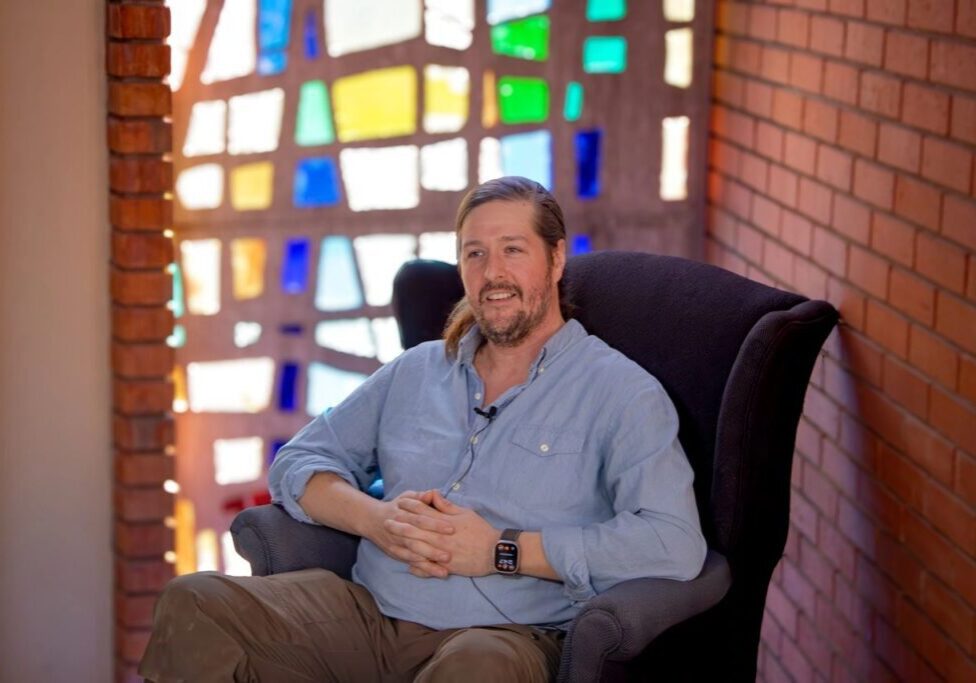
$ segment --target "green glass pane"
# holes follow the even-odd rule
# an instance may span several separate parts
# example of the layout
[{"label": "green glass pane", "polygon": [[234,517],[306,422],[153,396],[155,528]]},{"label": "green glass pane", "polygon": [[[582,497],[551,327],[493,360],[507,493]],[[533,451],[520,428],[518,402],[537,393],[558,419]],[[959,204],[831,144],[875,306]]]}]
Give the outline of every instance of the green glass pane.
[{"label": "green glass pane", "polygon": [[491,38],[493,53],[528,60],[544,61],[548,58],[549,48],[550,22],[549,16],[542,15],[496,25],[491,28]]},{"label": "green glass pane", "polygon": [[331,144],[335,138],[328,92],[324,81],[314,80],[303,83],[300,89],[299,103],[296,126],[295,140],[298,145],[305,146]]},{"label": "green glass pane", "polygon": [[166,268],[172,277],[172,297],[170,305],[174,318],[179,318],[183,316],[185,312],[184,285],[183,284],[182,269],[178,263],[172,263]]},{"label": "green glass pane", "polygon": [[564,118],[568,121],[572,122],[577,121],[580,117],[582,112],[584,97],[584,91],[583,86],[578,82],[572,81],[567,84],[564,105]]},{"label": "green glass pane", "polygon": [[507,124],[536,123],[547,121],[549,112],[549,89],[547,81],[537,78],[506,76],[499,79],[498,87],[500,118],[502,122]]},{"label": "green glass pane", "polygon": [[587,4],[586,17],[590,22],[605,21],[614,21],[623,19],[626,16],[627,8],[626,0],[588,0]]},{"label": "green glass pane", "polygon": [[181,348],[185,345],[187,337],[185,327],[180,324],[175,325],[172,333],[166,340],[167,345],[172,348]]},{"label": "green glass pane", "polygon": [[627,43],[626,38],[615,36],[595,36],[585,39],[583,53],[583,68],[586,73],[622,73],[627,67]]}]

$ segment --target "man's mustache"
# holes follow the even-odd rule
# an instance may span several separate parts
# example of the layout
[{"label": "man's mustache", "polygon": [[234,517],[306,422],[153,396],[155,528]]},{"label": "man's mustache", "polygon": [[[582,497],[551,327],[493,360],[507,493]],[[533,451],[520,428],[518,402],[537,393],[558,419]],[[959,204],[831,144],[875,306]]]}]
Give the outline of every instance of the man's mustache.
[{"label": "man's mustache", "polygon": [[522,290],[517,286],[513,284],[504,284],[500,285],[496,284],[494,285],[487,285],[483,287],[479,294],[479,301],[484,302],[490,294],[502,292],[505,293],[511,292],[520,298],[522,297]]}]

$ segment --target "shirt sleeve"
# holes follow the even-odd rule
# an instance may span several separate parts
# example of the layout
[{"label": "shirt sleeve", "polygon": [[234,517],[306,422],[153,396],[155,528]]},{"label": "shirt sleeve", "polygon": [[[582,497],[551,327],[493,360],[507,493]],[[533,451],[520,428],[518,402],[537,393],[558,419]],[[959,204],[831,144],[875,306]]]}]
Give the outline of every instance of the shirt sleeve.
[{"label": "shirt sleeve", "polygon": [[648,376],[648,382],[628,397],[616,414],[620,417],[610,432],[605,458],[604,485],[612,503],[614,515],[608,520],[583,526],[556,526],[542,529],[543,548],[550,565],[563,578],[566,595],[575,602],[586,600],[620,582],[635,578],[655,577],[687,581],[700,574],[708,548],[701,530],[693,488],[693,471],[678,440],[678,417],[672,402],[658,382]]},{"label": "shirt sleeve", "polygon": [[395,374],[397,361],[395,360],[378,370],[338,406],[317,416],[279,450],[269,470],[269,487],[273,502],[281,504],[290,515],[300,521],[315,524],[298,502],[303,495],[311,477],[318,473],[333,472],[358,489],[364,490],[372,483],[376,470],[376,449],[380,418],[392,380]]}]

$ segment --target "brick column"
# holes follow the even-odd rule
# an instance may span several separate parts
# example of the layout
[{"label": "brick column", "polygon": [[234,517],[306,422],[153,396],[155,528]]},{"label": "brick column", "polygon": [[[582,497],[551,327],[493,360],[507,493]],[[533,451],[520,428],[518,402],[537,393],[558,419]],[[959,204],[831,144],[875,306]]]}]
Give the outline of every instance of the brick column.
[{"label": "brick column", "polygon": [[173,191],[171,153],[171,91],[163,79],[170,69],[170,49],[164,42],[170,31],[169,10],[160,1],[107,2],[108,143],[110,151],[111,282],[112,316],[113,430],[115,461],[114,512],[116,681],[138,680],[135,669],[148,637],[153,604],[163,585],[173,576],[173,564],[163,557],[173,546],[173,532],[165,522],[173,513],[173,495],[163,490],[164,481],[174,478],[172,398],[173,351],[164,342],[173,329],[173,316],[166,306],[171,296],[171,278],[165,269],[173,259],[171,199],[165,194]]}]

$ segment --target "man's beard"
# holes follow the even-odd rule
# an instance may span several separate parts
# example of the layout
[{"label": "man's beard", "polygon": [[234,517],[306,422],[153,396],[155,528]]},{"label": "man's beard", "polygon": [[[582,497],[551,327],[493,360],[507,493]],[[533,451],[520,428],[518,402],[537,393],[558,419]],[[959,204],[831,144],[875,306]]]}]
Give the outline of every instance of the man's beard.
[{"label": "man's beard", "polygon": [[[531,291],[529,303],[535,301],[537,305],[526,310],[522,309],[511,316],[500,320],[489,321],[484,314],[483,305],[471,306],[474,316],[483,337],[494,344],[505,347],[513,347],[518,345],[535,329],[539,326],[548,313],[552,299],[550,283],[551,266],[546,276],[547,286]],[[514,285],[496,285],[485,286],[479,295],[479,301],[483,303],[488,294],[501,291],[512,292],[524,302],[526,301],[520,288]]]}]

